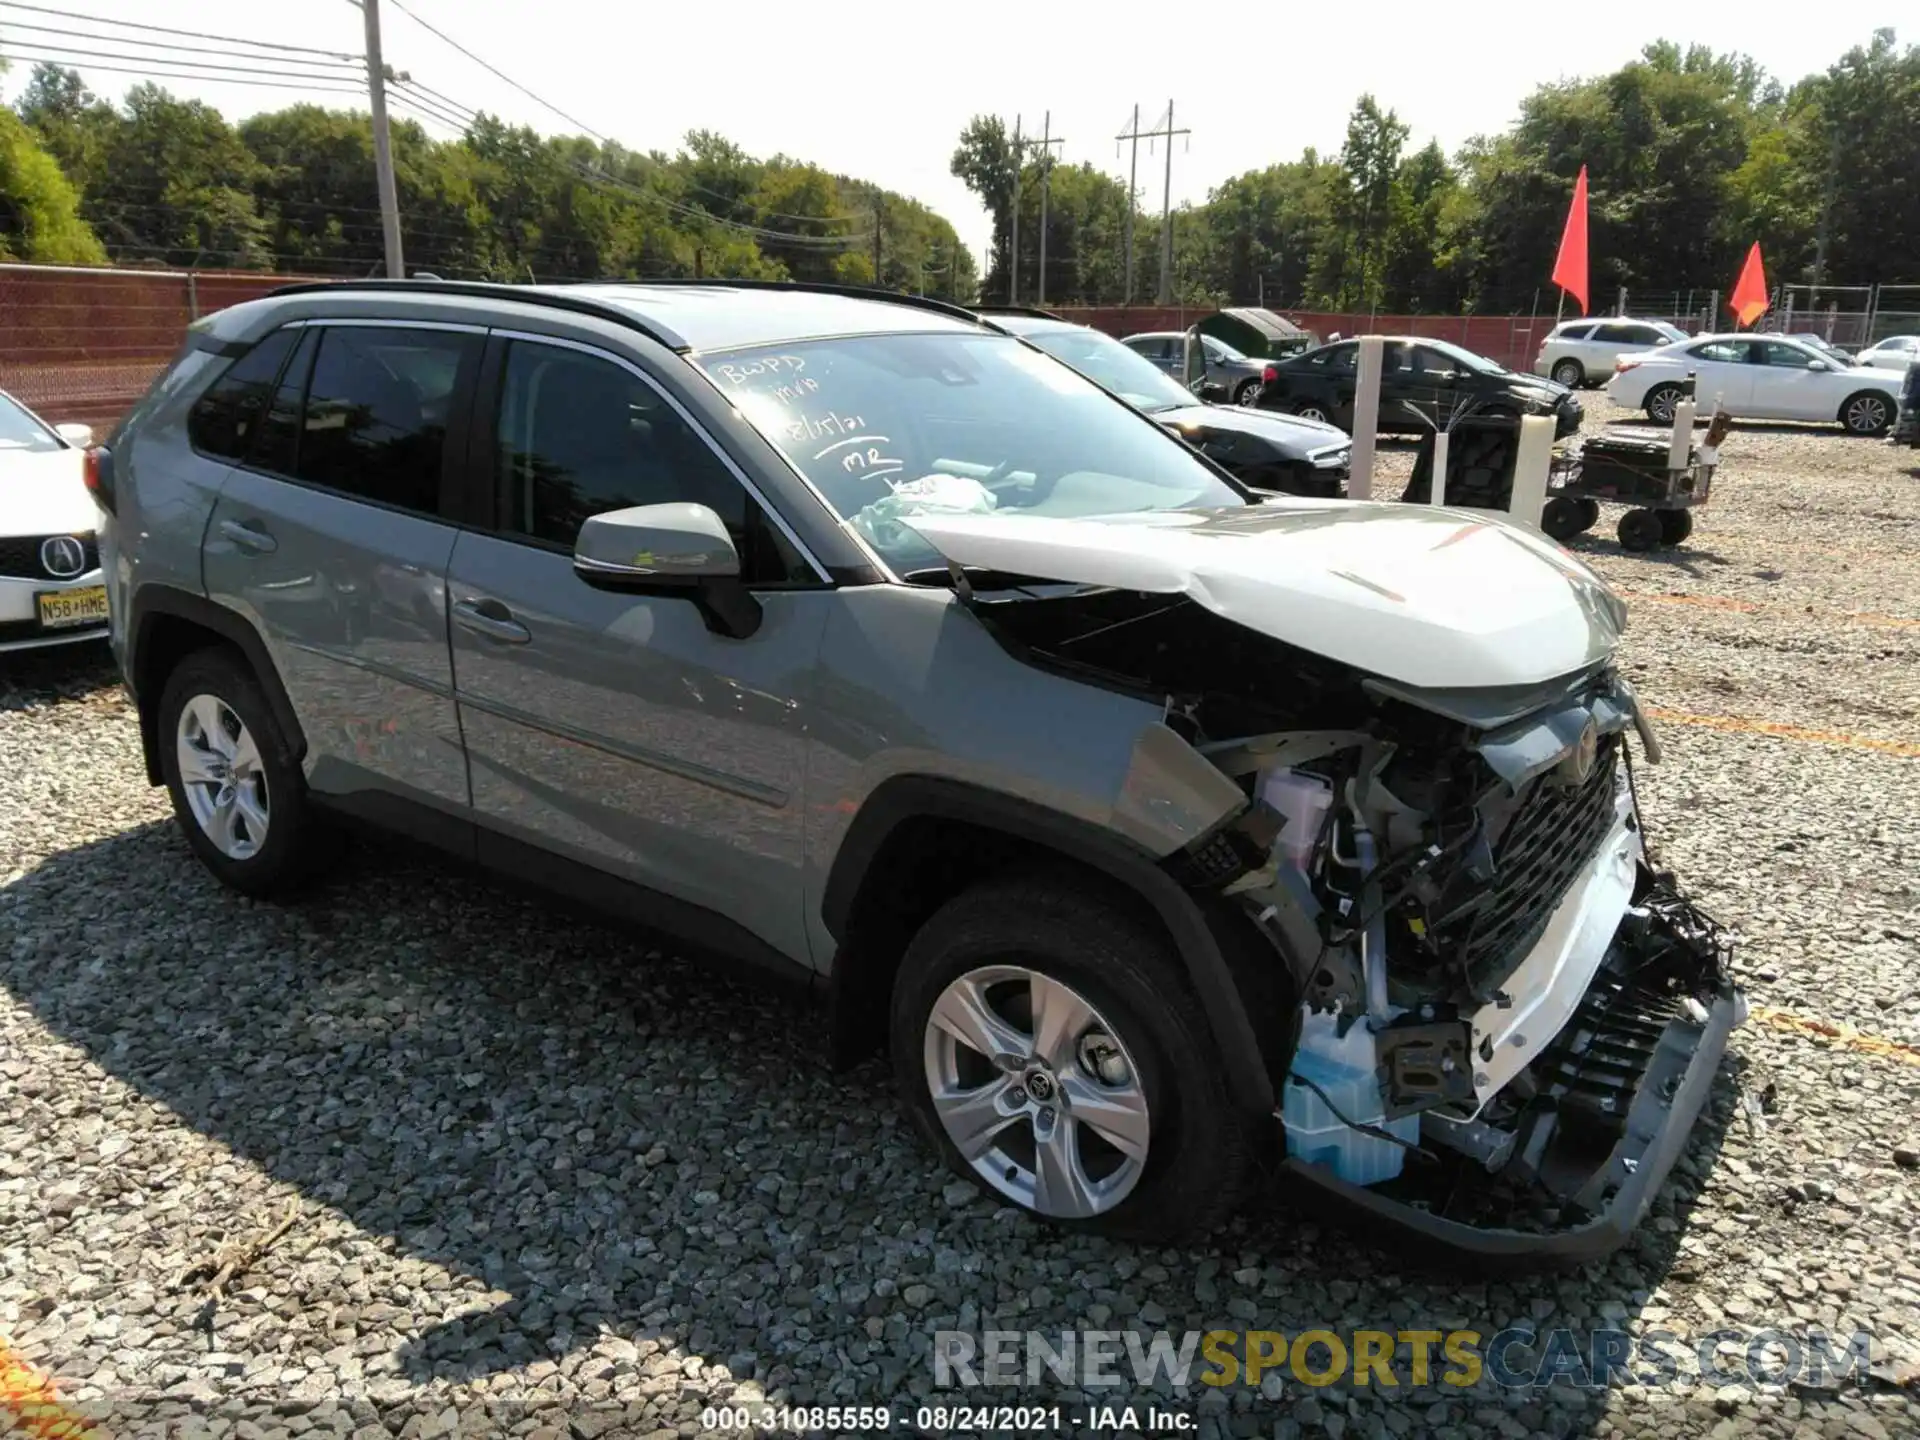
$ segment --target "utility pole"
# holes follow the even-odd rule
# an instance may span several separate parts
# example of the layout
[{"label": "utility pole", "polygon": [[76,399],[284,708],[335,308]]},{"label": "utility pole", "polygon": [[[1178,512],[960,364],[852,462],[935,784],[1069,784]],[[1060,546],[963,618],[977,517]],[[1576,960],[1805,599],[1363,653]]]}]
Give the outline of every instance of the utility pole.
[{"label": "utility pole", "polygon": [[1139,136],[1139,108],[1137,104],[1133,107],[1132,121],[1126,132],[1116,137],[1117,142],[1131,141],[1131,150],[1125,220],[1125,267],[1123,304],[1131,305],[1134,295],[1135,274],[1134,235],[1137,192],[1137,159]]},{"label": "utility pole", "polygon": [[1043,120],[1043,138],[1038,144],[1041,154],[1042,179],[1037,303],[1044,308],[1046,300],[1047,266],[1047,229],[1050,171],[1052,160],[1051,146],[1064,144],[1064,139],[1050,135],[1050,111],[1046,111]]},{"label": "utility pole", "polygon": [[1009,305],[1018,305],[1018,253],[1020,197],[1024,158],[1024,151],[1021,136],[1021,116],[1017,114],[1012,148],[1013,152],[1014,170],[1011,216],[1009,270]]},{"label": "utility pole", "polygon": [[[1163,121],[1152,130],[1140,132],[1136,121],[1131,133],[1118,138],[1127,140],[1166,138],[1168,142],[1165,169],[1160,277],[1157,303],[1164,306],[1172,304],[1171,169],[1172,161],[1172,138],[1191,134],[1190,130],[1174,128],[1174,105],[1171,99]],[[1131,273],[1129,279],[1129,294],[1131,290]],[[1129,218],[1129,232],[1131,228],[1131,212]]]},{"label": "utility pole", "polygon": [[365,39],[365,57],[369,90],[371,123],[379,201],[381,207],[386,271],[389,279],[405,279],[405,273],[396,185],[393,167],[385,92],[385,70],[382,58],[378,0],[357,0],[363,10]]}]

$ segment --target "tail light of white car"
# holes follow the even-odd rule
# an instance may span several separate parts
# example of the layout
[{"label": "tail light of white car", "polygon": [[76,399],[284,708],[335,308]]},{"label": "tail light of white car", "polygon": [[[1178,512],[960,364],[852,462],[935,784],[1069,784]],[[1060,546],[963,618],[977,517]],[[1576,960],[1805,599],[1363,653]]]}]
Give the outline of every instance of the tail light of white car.
[{"label": "tail light of white car", "polygon": [[115,513],[115,500],[113,482],[111,452],[104,446],[91,446],[83,453],[83,485],[99,507],[109,514]]},{"label": "tail light of white car", "polygon": [[1631,356],[1620,356],[1615,358],[1615,374],[1623,373],[1639,365],[1641,361],[1639,357]]}]

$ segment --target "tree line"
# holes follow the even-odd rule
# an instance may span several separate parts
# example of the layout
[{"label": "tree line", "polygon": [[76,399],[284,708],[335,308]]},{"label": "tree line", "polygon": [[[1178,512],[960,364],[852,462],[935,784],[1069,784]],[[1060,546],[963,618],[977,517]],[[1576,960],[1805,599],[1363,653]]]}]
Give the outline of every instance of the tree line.
[{"label": "tree line", "polygon": [[[407,268],[441,276],[504,281],[707,276],[841,282],[972,300],[977,290],[974,260],[946,220],[909,197],[784,156],[756,160],[720,135],[696,130],[677,153],[640,152],[580,136],[547,137],[481,113],[458,140],[438,140],[412,119],[394,119],[391,135]],[[150,83],[135,85],[117,105],[94,95],[72,68],[37,64],[12,111],[0,110],[0,259],[371,276],[383,273],[382,230],[368,115],[303,103],[231,124],[217,109]]]},{"label": "tree line", "polygon": [[[1174,297],[1185,304],[1254,303],[1321,310],[1399,313],[1526,312],[1533,303],[1556,304],[1550,275],[1578,169],[1589,167],[1590,290],[1595,308],[1609,311],[1618,286],[1642,294],[1729,288],[1747,247],[1759,240],[1772,280],[1820,285],[1920,283],[1920,50],[1882,29],[1824,71],[1784,85],[1747,58],[1659,41],[1613,73],[1537,87],[1507,132],[1473,139],[1451,157],[1436,144],[1409,151],[1409,126],[1369,94],[1356,104],[1339,154],[1316,153],[1235,176],[1173,215]],[[1126,293],[1127,183],[1091,166],[1054,163],[1048,173],[1047,302],[1115,303]],[[1000,117],[979,115],[963,130],[950,164],[993,217],[993,262],[981,285],[990,298],[1006,299],[1016,184],[1020,194],[1019,295],[1028,302],[1038,295],[1041,161],[1015,165],[1013,141]],[[1136,212],[1132,294],[1150,304],[1159,284],[1160,214]]]}]

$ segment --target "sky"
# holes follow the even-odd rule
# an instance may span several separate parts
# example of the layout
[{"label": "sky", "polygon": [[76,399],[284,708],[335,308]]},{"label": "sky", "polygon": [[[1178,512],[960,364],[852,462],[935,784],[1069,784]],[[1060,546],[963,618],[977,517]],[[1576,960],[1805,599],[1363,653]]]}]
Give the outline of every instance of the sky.
[{"label": "sky", "polygon": [[[1885,0],[1831,0],[1819,6],[1756,5],[1751,0],[1618,0],[1573,12],[1535,0],[1479,0],[1467,7],[1378,0],[1369,10],[1351,6],[1130,6],[1125,0],[974,0],[963,7],[839,0],[380,0],[386,63],[470,110],[482,109],[553,134],[585,127],[637,150],[674,150],[690,130],[717,130],[753,155],[780,153],[875,182],[920,200],[951,220],[978,257],[990,238],[989,218],[947,167],[959,133],[974,114],[993,113],[1066,139],[1055,153],[1125,178],[1128,159],[1115,137],[1129,125],[1135,104],[1150,127],[1173,102],[1176,125],[1171,194],[1176,207],[1236,174],[1297,157],[1307,146],[1337,154],[1353,103],[1369,91],[1411,126],[1410,149],[1436,138],[1450,152],[1472,136],[1505,128],[1538,83],[1609,71],[1660,38],[1744,52],[1790,81],[1829,64],[1896,17]],[[28,54],[29,41],[88,49],[95,56],[114,45],[57,35],[28,33],[26,23],[74,30],[90,27],[86,15],[208,34],[363,54],[363,14],[353,0],[40,0],[56,15],[0,1],[0,53]],[[305,98],[345,107],[354,96],[177,79],[162,82],[238,118]],[[1156,208],[1162,197],[1166,151],[1141,144],[1142,205]],[[140,77],[92,69],[72,58],[98,94],[116,97]],[[418,23],[426,21],[539,100],[480,66]],[[15,96],[31,66],[17,59],[3,84]]]}]

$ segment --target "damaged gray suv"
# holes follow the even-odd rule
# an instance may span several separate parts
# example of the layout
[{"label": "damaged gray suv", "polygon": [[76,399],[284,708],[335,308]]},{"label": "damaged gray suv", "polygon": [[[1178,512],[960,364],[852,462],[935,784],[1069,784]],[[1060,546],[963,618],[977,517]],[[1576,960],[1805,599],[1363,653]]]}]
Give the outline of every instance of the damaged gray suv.
[{"label": "damaged gray suv", "polygon": [[1629,760],[1657,746],[1613,659],[1625,612],[1596,576],[1536,532],[1474,511],[1256,496],[1151,420],[993,322],[935,302],[817,287],[706,282],[529,287],[381,282],[295,288],[209,316],[92,466],[117,657],[138,709],[150,781],[167,786],[189,846],[224,883],[261,896],[298,882],[339,820],[366,820],[798,984],[821,1006],[841,1058],[889,1049],[902,1100],[928,1144],[990,1195],[1056,1222],[1157,1239],[1204,1231],[1277,1170],[1363,1225],[1490,1258],[1578,1260],[1614,1247],[1634,1228],[1688,1137],[1740,1008],[1721,931],[1645,860]]}]

